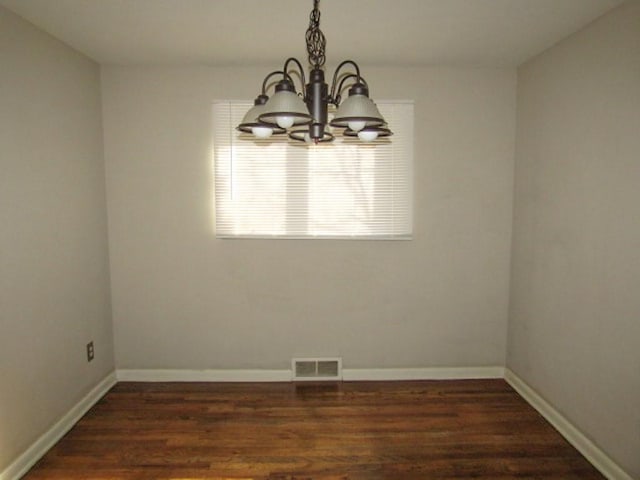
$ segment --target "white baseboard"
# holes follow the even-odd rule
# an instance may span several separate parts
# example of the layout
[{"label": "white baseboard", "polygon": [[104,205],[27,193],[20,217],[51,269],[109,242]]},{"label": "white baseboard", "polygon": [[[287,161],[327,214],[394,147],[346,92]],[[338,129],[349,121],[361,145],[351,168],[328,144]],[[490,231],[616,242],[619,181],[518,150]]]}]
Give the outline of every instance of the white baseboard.
[{"label": "white baseboard", "polygon": [[0,472],[0,480],[17,480],[27,473],[44,454],[60,440],[86,413],[91,408],[117,383],[115,371],[106,377],[72,408],[66,414],[2,472]]},{"label": "white baseboard", "polygon": [[611,458],[589,439],[559,412],[511,370],[506,368],[504,377],[507,382],[561,434],[571,444],[596,468],[609,480],[633,480],[631,476],[622,470]]},{"label": "white baseboard", "polygon": [[343,369],[343,380],[348,381],[390,381],[413,380],[439,380],[495,378],[504,378],[504,367],[435,367],[433,368],[392,368],[370,369]]},{"label": "white baseboard", "polygon": [[117,381],[152,382],[289,382],[292,378],[292,372],[289,370],[245,370],[239,369],[221,370],[214,369],[202,370],[174,369],[121,369],[117,370]]},{"label": "white baseboard", "polygon": [[[117,374],[117,381],[158,382],[287,382],[292,380],[292,370],[243,370],[239,369],[227,370],[189,370],[171,369],[167,370],[143,369],[118,369]],[[395,369],[391,368],[371,369],[343,369],[343,381],[376,381],[421,380],[464,379],[491,378],[504,378],[504,367],[463,367],[437,368],[415,368]]]}]

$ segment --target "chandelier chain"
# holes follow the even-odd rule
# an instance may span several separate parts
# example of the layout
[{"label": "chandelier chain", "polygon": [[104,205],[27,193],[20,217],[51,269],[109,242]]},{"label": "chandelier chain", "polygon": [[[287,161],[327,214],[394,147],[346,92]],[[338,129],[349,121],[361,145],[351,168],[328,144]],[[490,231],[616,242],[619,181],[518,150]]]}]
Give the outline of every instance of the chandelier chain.
[{"label": "chandelier chain", "polygon": [[320,21],[319,0],[314,0],[314,7],[310,15],[310,23],[306,33],[306,42],[309,62],[315,69],[324,66],[326,58],[325,55],[326,43],[326,39],[323,33],[320,29]]}]

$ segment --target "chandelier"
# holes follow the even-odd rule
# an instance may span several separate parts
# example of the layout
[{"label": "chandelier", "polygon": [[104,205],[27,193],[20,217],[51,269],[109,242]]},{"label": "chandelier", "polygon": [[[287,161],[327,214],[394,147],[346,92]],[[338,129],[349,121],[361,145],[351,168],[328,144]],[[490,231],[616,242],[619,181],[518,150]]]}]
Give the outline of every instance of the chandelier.
[{"label": "chandelier", "polygon": [[[326,39],[320,28],[319,0],[314,0],[308,28],[306,32],[306,44],[310,68],[308,84],[306,81],[304,69],[300,61],[292,57],[285,61],[283,69],[269,73],[263,81],[261,94],[254,100],[254,105],[245,115],[237,129],[263,139],[276,135],[288,134],[289,139],[315,144],[334,141],[335,136],[327,126],[343,129],[341,134],[348,137],[355,137],[365,142],[370,142],[378,138],[392,135],[376,105],[370,98],[367,83],[361,75],[358,65],[353,60],[346,60],[339,64],[333,75],[331,87],[326,83],[324,72]],[[275,92],[270,98],[267,94],[267,90],[275,82]],[[342,102],[341,94],[345,88],[349,88],[347,98]],[[330,107],[336,109],[333,118],[329,121],[328,113]],[[294,77],[301,82],[300,92],[296,91]],[[280,78],[276,83],[272,77]]]}]

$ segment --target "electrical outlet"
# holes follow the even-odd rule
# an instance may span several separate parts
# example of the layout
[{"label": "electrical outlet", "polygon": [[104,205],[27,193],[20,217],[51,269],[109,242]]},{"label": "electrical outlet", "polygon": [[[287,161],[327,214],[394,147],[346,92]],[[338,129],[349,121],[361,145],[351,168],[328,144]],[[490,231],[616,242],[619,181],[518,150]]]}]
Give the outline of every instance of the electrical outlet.
[{"label": "electrical outlet", "polygon": [[93,340],[86,345],[87,361],[90,362],[94,359],[94,347]]}]

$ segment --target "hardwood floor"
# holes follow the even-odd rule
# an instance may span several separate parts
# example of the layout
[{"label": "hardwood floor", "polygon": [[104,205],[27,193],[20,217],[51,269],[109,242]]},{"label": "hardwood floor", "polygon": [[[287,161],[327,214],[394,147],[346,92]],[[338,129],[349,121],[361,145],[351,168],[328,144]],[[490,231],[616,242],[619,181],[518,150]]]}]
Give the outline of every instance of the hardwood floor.
[{"label": "hardwood floor", "polygon": [[468,380],[462,381],[354,382],[326,385],[202,383],[119,383],[23,478],[27,480],[121,479],[206,480],[239,479],[302,480],[439,479],[600,479],[604,478],[537,413],[502,380]]}]

